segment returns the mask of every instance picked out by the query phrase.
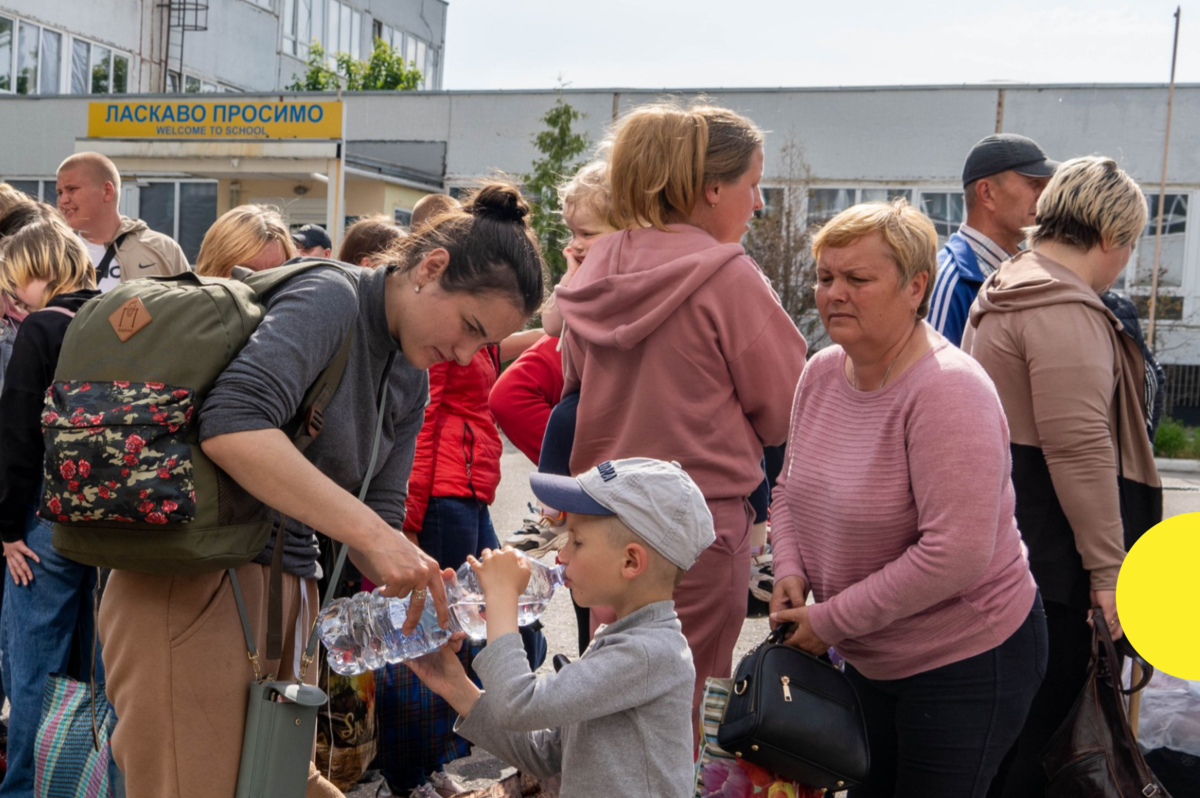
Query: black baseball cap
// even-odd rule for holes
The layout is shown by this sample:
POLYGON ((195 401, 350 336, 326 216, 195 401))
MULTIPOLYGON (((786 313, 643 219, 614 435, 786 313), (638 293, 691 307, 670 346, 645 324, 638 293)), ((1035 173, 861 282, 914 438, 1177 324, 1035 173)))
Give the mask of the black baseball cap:
POLYGON ((964 187, 975 180, 1010 170, 1029 176, 1040 177, 1051 177, 1060 163, 1049 159, 1039 145, 1030 138, 1016 134, 1005 133, 987 136, 974 145, 967 157, 962 176, 964 187))
POLYGON ((307 224, 292 232, 292 237, 297 248, 303 250, 317 247, 332 249, 332 242, 324 228, 317 225, 307 224))

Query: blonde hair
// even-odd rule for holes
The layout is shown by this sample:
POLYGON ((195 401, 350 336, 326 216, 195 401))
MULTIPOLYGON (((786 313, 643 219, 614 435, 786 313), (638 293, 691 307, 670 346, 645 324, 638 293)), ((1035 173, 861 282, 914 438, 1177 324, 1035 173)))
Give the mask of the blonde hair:
POLYGON ((120 198, 121 180, 115 164, 105 155, 95 152, 82 152, 67 157, 59 166, 56 173, 60 173, 67 169, 81 168, 88 173, 97 185, 102 185, 105 181, 113 184, 115 197, 120 198))
POLYGON ((38 220, 19 229, 0 243, 0 290, 12 295, 37 280, 46 280, 46 286, 42 295, 42 306, 55 296, 77 290, 95 288, 96 284, 95 270, 84 246, 77 235, 63 222, 55 220, 38 220))
POLYGON ((8 211, 17 206, 32 201, 29 197, 19 190, 10 185, 9 183, 0 181, 0 217, 3 217, 8 211))
POLYGON ((1121 247, 1135 242, 1141 235, 1147 223, 1148 213, 1146 198, 1137 183, 1110 158, 1099 156, 1087 156, 1068 160, 1060 165, 1038 201, 1035 224, 1025 230, 1032 245, 1050 241, 1068 245, 1087 251, 1101 244, 1111 247, 1121 247))
POLYGON ((591 211, 601 223, 613 230, 618 229, 611 219, 612 211, 611 192, 608 177, 608 163, 603 160, 596 160, 583 166, 570 178, 561 184, 556 191, 564 217, 576 208, 586 208, 591 211))
POLYGON ((611 143, 610 174, 613 222, 617 228, 655 227, 663 230, 674 215, 690 215, 705 186, 715 183, 734 181, 748 170, 753 153, 764 145, 764 134, 752 121, 727 109, 699 103, 685 109, 674 103, 659 103, 635 108, 619 122, 611 143))
POLYGON ((383 256, 396 242, 405 237, 404 233, 386 214, 379 214, 358 219, 347 229, 337 256, 338 260, 360 266, 364 258, 368 258, 372 267, 377 266, 386 261, 383 256))
POLYGON ((461 209, 461 204, 457 199, 445 194, 431 194, 423 197, 414 204, 409 229, 414 230, 433 217, 451 210, 461 209))
POLYGON ((928 273, 928 280, 922 300, 917 311, 917 318, 923 318, 928 314, 930 296, 936 279, 938 242, 936 230, 929 218, 901 198, 889 202, 869 202, 853 206, 838 214, 818 231, 812 240, 812 252, 814 259, 819 261, 824 250, 848 246, 876 232, 880 234, 898 268, 902 285, 908 285, 919 273, 928 273))
POLYGON ((593 529, 599 531, 612 548, 621 549, 632 542, 642 546, 648 554, 648 567, 646 573, 649 578, 661 586, 677 587, 687 572, 675 564, 615 515, 592 515, 573 513, 574 519, 593 524, 593 529))
POLYGON ((205 235, 195 265, 196 273, 204 276, 217 277, 229 277, 233 267, 250 261, 272 242, 278 242, 283 249, 285 261, 294 258, 296 254, 294 243, 278 211, 274 208, 262 205, 242 205, 227 211, 211 226, 205 235))

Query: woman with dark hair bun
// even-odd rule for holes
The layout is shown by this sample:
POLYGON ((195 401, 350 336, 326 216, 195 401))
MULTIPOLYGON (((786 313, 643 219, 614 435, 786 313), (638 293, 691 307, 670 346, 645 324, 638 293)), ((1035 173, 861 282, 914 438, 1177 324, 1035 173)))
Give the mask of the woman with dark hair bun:
MULTIPOLYGON (((438 564, 402 535, 407 480, 428 394, 427 368, 445 360, 468 364, 478 350, 519 330, 542 302, 544 266, 536 240, 524 220, 528 208, 515 186, 492 183, 477 193, 460 212, 445 215, 395 246, 391 262, 379 269, 348 268, 352 280, 330 267, 296 275, 266 297, 267 312, 245 347, 217 380, 201 411, 200 433, 205 453, 248 492, 285 516, 283 660, 263 662, 263 670, 285 680, 300 675, 299 657, 318 606, 315 581, 319 574, 314 530, 349 545, 357 567, 388 596, 412 596, 406 632, 414 628, 428 599, 433 601, 442 623, 448 622, 445 594, 438 564), (323 432, 302 455, 280 429, 295 413, 303 396, 352 331, 353 343, 344 376, 325 414, 323 432), (378 415, 377 393, 385 380, 389 396, 377 464, 364 503, 354 496, 366 477, 378 415)), ((209 797, 235 794, 249 683, 253 677, 226 572, 185 576, 152 576, 119 570, 111 576, 100 617, 109 697, 121 719, 113 738, 114 758, 126 775, 129 798, 209 797)), ((275 540, 258 557, 236 571, 261 651, 265 640, 269 563, 275 540)), ((312 767, 307 796, 340 795, 312 767)), ((304 678, 314 682, 318 668, 311 667, 304 678)))

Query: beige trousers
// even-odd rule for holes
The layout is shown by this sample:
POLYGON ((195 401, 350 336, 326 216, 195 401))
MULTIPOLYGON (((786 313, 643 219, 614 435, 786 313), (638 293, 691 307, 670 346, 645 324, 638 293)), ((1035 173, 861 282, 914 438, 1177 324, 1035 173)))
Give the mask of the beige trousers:
MULTIPOLYGON (((188 576, 153 576, 114 570, 102 600, 99 627, 107 679, 107 691, 118 718, 112 741, 113 756, 126 777, 128 798, 232 798, 235 793, 242 746, 249 685, 254 676, 227 572, 188 576)), ((299 658, 318 606, 315 581, 283 575, 284 638, 281 661, 261 661, 262 672, 283 679, 295 679, 299 658)), ((265 657, 269 567, 252 563, 236 569, 260 657, 265 657)), ((307 671, 305 681, 315 685, 318 669, 315 663, 307 671)), ((315 779, 310 779, 309 795, 331 794, 314 786, 315 779)))

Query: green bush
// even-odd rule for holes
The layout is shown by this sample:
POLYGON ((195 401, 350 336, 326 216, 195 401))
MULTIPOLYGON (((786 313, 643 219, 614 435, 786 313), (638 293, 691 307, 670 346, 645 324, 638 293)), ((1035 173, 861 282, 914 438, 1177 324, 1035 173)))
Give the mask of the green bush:
POLYGON ((1173 458, 1179 457, 1193 442, 1190 438, 1187 428, 1179 422, 1169 417, 1164 417, 1157 430, 1155 438, 1155 454, 1160 457, 1173 458))

